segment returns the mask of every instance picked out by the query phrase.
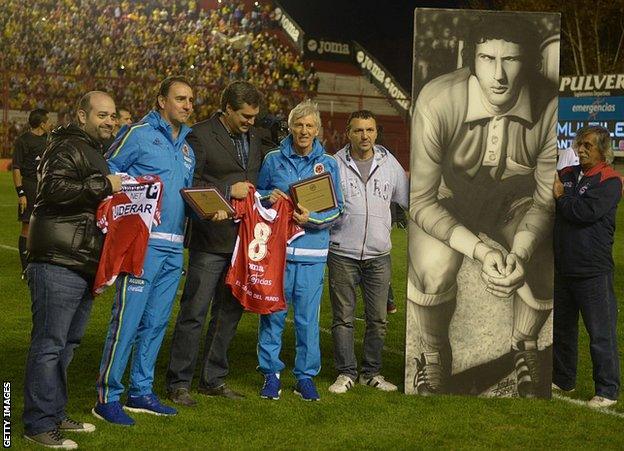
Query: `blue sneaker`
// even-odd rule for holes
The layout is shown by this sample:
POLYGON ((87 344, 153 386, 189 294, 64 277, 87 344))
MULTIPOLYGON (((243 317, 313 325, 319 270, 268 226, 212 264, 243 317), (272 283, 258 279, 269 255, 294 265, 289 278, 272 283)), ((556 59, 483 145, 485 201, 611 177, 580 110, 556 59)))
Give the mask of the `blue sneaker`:
POLYGON ((300 396, 305 401, 319 401, 320 397, 314 384, 313 380, 310 378, 304 378, 299 380, 298 381, 294 389, 294 393, 300 396))
POLYGON ((96 418, 115 424, 125 426, 131 426, 135 424, 135 421, 123 411, 121 404, 117 401, 113 401, 108 403, 96 403, 95 407, 92 409, 92 413, 96 418))
POLYGON ((280 396, 281 392, 281 383, 278 372, 264 375, 265 379, 264 384, 260 392, 261 398, 274 400, 278 400, 280 396))
POLYGON ((147 413, 162 416, 173 416, 178 414, 177 409, 162 404, 157 396, 153 393, 142 396, 129 396, 124 408, 129 411, 147 413))

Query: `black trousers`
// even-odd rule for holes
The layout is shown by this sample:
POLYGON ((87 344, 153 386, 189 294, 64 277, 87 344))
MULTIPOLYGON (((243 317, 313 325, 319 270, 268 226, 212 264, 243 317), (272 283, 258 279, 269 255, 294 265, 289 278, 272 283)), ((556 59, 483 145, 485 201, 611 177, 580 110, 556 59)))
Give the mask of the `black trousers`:
POLYGON ((575 386, 577 369, 578 351, 578 318, 580 313, 590 338, 590 351, 593 367, 593 377, 596 395, 611 399, 618 399, 620 384, 620 369, 617 345, 617 303, 613 287, 613 272, 587 278, 570 277, 555 275, 553 339, 553 382, 563 389, 569 390, 575 386))
POLYGON ((237 326, 244 310, 239 302, 232 296, 231 291, 223 282, 231 260, 231 254, 214 254, 191 249, 189 256, 189 268, 171 345, 170 360, 166 376, 167 391, 172 391, 178 388, 190 388, 199 353, 202 332, 208 309, 212 302, 211 313, 201 361, 201 371, 199 386, 206 388, 216 388, 224 384, 224 380, 229 371, 227 352, 231 341, 236 333, 237 326))

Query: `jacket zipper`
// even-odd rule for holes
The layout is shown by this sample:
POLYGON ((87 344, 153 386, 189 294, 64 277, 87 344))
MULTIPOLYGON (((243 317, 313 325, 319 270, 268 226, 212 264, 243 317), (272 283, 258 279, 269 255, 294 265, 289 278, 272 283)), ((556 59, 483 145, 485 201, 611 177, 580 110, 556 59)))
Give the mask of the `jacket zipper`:
MULTIPOLYGON (((368 208, 368 183, 373 175, 377 170, 380 166, 375 166, 375 167, 368 177, 366 183, 364 183, 365 202, 366 210, 365 208, 366 214, 365 225, 364 236, 361 253, 360 260, 363 260, 364 253, 365 249, 365 245, 367 237, 367 232, 369 219, 368 208)), ((363 183, 363 181, 358 169, 357 173, 363 183)))

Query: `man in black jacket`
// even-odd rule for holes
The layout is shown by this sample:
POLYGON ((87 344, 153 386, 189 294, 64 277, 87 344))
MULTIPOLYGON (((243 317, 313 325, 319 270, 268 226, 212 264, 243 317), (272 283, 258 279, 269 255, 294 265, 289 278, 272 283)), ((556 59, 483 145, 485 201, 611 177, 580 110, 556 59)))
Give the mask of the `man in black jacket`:
MULTIPOLYGON (((202 330, 209 304, 213 301, 202 361, 199 392, 209 396, 221 396, 235 400, 243 396, 228 388, 224 381, 228 371, 227 351, 244 310, 225 285, 224 280, 231 258, 239 227, 232 221, 211 222, 192 219, 187 236, 189 251, 189 266, 173 338, 169 367, 167 373, 167 389, 170 399, 176 403, 188 406, 196 405, 189 392, 198 354, 202 330)), ((247 82, 237 81, 227 86, 221 95, 221 110, 207 120, 194 125, 188 139, 195 153, 196 159, 194 186, 215 186, 228 198, 246 198, 250 184, 255 185, 263 155, 261 139, 253 126, 263 97, 254 86, 247 82)))
POLYGON ((92 304, 91 286, 98 264, 103 238, 96 226, 95 213, 100 201, 121 187, 120 176, 110 174, 102 152, 101 140, 109 138, 112 131, 116 104, 108 94, 98 91, 88 92, 80 101, 77 110, 77 125, 72 124, 54 130, 38 168, 39 184, 28 236, 29 263, 26 272, 31 293, 33 326, 27 363, 24 393, 24 412, 25 438, 42 445, 62 449, 76 449, 76 443, 63 437, 62 432, 90 432, 96 429, 94 425, 70 420, 65 410, 67 402, 67 368, 84 333, 92 304))
POLYGON ((590 338, 590 349, 595 387, 595 396, 587 403, 590 408, 602 408, 612 406, 617 402, 620 386, 620 372, 616 330, 618 306, 613 286, 613 276, 614 264, 612 255, 617 207, 622 195, 622 178, 608 163, 611 158, 611 138, 608 130, 599 126, 588 126, 577 131, 574 147, 577 151, 580 165, 565 167, 559 173, 554 183, 553 194, 556 201, 556 212, 554 234, 555 277, 553 332, 553 388, 570 392, 575 388, 578 353, 578 317, 580 311, 590 338))

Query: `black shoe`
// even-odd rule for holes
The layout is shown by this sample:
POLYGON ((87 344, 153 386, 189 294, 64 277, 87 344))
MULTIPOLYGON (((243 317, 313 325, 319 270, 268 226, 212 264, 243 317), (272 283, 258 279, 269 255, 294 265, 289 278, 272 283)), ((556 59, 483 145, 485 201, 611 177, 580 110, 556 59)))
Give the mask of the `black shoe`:
POLYGON ((213 397, 218 396, 230 399, 236 400, 246 398, 243 394, 236 392, 232 390, 224 384, 220 386, 215 388, 202 387, 198 388, 198 393, 209 396, 213 397))
POLYGON ((187 388, 177 388, 172 391, 168 392, 167 396, 170 400, 176 404, 182 405, 188 407, 192 407, 196 406, 197 402, 191 396, 187 388))

